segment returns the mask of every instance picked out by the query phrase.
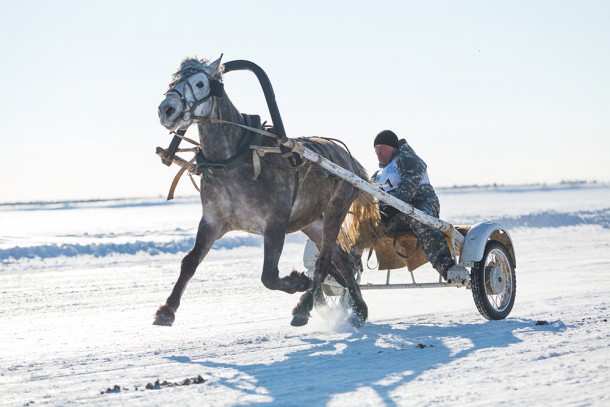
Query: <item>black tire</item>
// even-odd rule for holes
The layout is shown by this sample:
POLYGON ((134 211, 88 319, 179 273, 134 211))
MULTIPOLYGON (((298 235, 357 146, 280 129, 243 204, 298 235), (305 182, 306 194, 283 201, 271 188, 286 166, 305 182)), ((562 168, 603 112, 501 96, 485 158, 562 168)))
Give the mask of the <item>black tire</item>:
POLYGON ((486 246, 482 260, 476 264, 472 269, 471 284, 474 301, 478 310, 482 316, 489 320, 500 320, 506 318, 510 313, 514 304, 516 293, 516 281, 515 270, 513 266, 514 262, 507 248, 497 241, 489 241, 486 246))

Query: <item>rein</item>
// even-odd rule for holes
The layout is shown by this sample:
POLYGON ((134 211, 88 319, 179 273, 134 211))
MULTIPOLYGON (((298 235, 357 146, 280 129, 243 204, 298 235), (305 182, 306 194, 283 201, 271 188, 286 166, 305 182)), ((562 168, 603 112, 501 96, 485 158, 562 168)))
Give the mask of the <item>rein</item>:
MULTIPOLYGON (((193 172, 204 177, 217 171, 229 171, 241 165, 244 161, 247 151, 252 149, 253 180, 257 179, 261 171, 261 159, 268 153, 281 153, 280 138, 274 133, 252 126, 252 118, 254 117, 260 127, 260 118, 256 116, 242 115, 246 124, 195 115, 196 109, 212 97, 224 97, 224 86, 221 81, 211 76, 206 70, 190 68, 179 81, 172 83, 166 95, 174 93, 181 99, 183 113, 175 119, 174 124, 181 120, 188 121, 215 124, 225 124, 239 127, 247 131, 238 145, 236 154, 226 160, 214 162, 205 159, 200 143, 184 136, 186 129, 174 132, 175 136, 196 146, 196 155, 189 161, 184 163, 174 178, 168 194, 168 200, 172 199, 179 180, 188 169, 188 174, 195 188, 200 191, 192 177, 193 172), (201 72, 207 79, 209 84, 209 93, 202 98, 198 100, 192 85, 188 79, 201 72), (260 145, 260 136, 272 138, 278 142, 277 147, 268 147, 260 145), (187 101, 187 90, 191 93, 193 100, 187 101), (205 172, 200 172, 201 168, 205 168, 205 172), (176 89, 183 83, 182 88, 176 89), (257 137, 251 137, 254 133, 257 137)), ((298 168, 295 168, 295 182, 296 187, 293 193, 293 203, 294 203, 299 185, 303 183, 312 168, 310 164, 304 178, 299 182, 298 168)), ((290 158, 293 153, 289 151, 282 157, 289 158, 294 167, 296 166, 294 159, 290 158)), ((339 140, 328 139, 341 143, 353 161, 353 157, 345 144, 339 140)))
MULTIPOLYGON (((268 153, 280 153, 279 147, 268 147, 247 143, 254 138, 249 136, 253 133, 261 134, 260 135, 277 139, 276 135, 270 132, 251 126, 219 119, 200 117, 193 117, 201 122, 205 122, 215 124, 230 124, 244 129, 248 131, 244 136, 238 145, 236 154, 226 160, 219 162, 214 162, 206 160, 201 149, 200 143, 192 139, 185 136, 183 132, 171 132, 177 137, 194 145, 195 148, 182 150, 187 151, 196 152, 195 156, 189 161, 184 163, 172 181, 168 195, 167 200, 173 199, 175 190, 180 179, 184 173, 188 170, 188 174, 194 187, 200 192, 200 189, 192 177, 193 173, 201 175, 204 177, 209 173, 213 173, 218 170, 226 172, 231 170, 242 164, 248 150, 252 150, 252 160, 254 172, 252 179, 256 180, 261 171, 260 157, 264 157, 268 153), (199 168, 206 168, 206 172, 201 173, 199 168)), ((244 119, 248 124, 252 124, 251 116, 244 114, 244 119)), ((256 116, 256 121, 260 124, 260 119, 256 116)))
MULTIPOLYGON (((282 152, 279 146, 275 147, 256 145, 247 145, 246 141, 250 138, 245 136, 240 143, 237 154, 222 162, 209 162, 202 157, 202 154, 197 154, 189 161, 184 163, 176 175, 170 187, 167 200, 173 199, 175 189, 181 176, 188 170, 188 174, 195 188, 200 192, 200 189, 192 178, 191 174, 198 174, 203 176, 207 173, 200 174, 199 167, 206 167, 211 174, 216 170, 228 171, 236 167, 244 161, 238 158, 243 158, 245 153, 248 149, 252 151, 252 161, 254 173, 252 179, 256 180, 261 171, 261 160, 267 153, 276 153, 281 154, 282 152), (234 165, 229 166, 229 162, 234 165)), ((279 141, 279 137, 273 133, 259 128, 244 124, 237 123, 216 118, 211 118, 199 116, 192 117, 202 123, 219 124, 226 124, 236 126, 246 130, 279 141)), ((200 151, 200 144, 194 140, 176 132, 172 132, 175 136, 196 146, 194 149, 184 149, 184 151, 200 151)), ((301 168, 271 166, 276 169, 287 170, 294 170, 296 178, 301 168)), ((351 158, 354 159, 351 153, 345 144, 340 140, 332 138, 323 138, 328 140, 340 143, 346 150, 351 158)), ((297 185, 303 183, 311 171, 313 166, 309 165, 306 174, 300 182, 297 181, 297 185)), ((293 194, 293 203, 296 197, 296 188, 293 194)), ((249 116, 244 114, 244 118, 249 116)))
POLYGON ((268 131, 246 125, 241 125, 243 124, 223 120, 214 118, 208 118, 195 116, 193 117, 197 119, 202 122, 206 122, 214 124, 228 124, 236 126, 271 138, 278 139, 277 135, 268 131))

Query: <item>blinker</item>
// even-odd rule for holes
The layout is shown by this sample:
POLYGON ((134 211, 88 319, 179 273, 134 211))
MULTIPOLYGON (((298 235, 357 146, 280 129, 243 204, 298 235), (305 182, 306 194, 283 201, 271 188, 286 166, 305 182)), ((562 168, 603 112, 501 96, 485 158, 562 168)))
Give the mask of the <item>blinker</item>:
POLYGON ((221 82, 217 80, 211 80, 210 83, 210 91, 209 95, 211 96, 222 97, 224 94, 224 84, 221 82))

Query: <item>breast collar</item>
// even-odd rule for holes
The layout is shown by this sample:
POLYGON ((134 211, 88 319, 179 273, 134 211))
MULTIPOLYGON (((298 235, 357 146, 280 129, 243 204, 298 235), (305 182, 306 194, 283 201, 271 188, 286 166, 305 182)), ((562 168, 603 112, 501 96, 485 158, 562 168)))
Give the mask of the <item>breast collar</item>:
MULTIPOLYGON (((261 145, 262 141, 262 135, 249 130, 244 130, 244 133, 237 147, 236 153, 232 156, 225 160, 217 161, 211 161, 206 159, 203 154, 203 151, 199 148, 196 155, 196 161, 197 173, 201 174, 205 172, 210 172, 215 174, 228 172, 242 165, 246 160, 252 156, 250 145, 261 145)), ((256 115, 241 114, 246 125, 255 128, 261 128, 260 116, 256 115)))

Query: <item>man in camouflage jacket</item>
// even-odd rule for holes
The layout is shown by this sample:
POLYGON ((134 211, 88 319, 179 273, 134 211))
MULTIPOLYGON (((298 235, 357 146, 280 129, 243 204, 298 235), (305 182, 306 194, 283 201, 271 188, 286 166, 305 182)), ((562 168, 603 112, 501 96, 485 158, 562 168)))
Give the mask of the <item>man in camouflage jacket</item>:
MULTIPOLYGON (((438 198, 429 180, 425 163, 403 139, 399 140, 395 133, 385 129, 377 135, 374 142, 375 152, 379 160, 380 168, 372 177, 373 182, 385 191, 397 198, 434 217, 439 217, 440 205, 438 198)), ((423 250, 435 269, 447 280, 447 269, 455 265, 443 233, 437 229, 427 226, 392 207, 380 201, 379 206, 382 218, 382 225, 387 235, 402 230, 411 230, 416 235, 423 250)))

